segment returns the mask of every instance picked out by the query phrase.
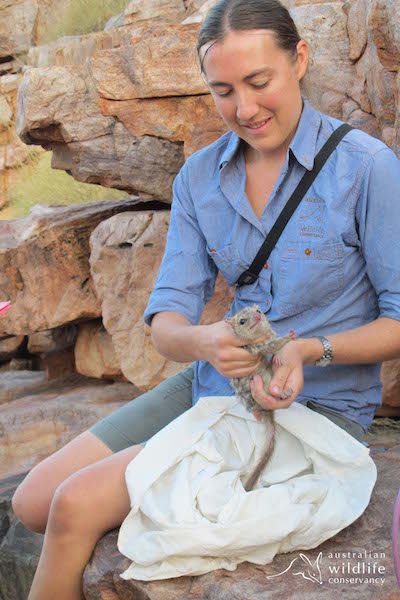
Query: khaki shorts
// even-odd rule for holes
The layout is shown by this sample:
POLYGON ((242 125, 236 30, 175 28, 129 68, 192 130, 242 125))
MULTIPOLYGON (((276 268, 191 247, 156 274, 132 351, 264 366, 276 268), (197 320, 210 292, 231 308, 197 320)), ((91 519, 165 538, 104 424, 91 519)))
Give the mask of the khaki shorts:
MULTIPOLYGON (((150 391, 143 394, 107 416, 90 428, 91 432, 104 442, 113 452, 117 452, 130 446, 139 444, 143 445, 159 431, 184 412, 192 407, 192 383, 194 375, 194 368, 190 366, 174 376, 166 380, 150 391)), ((358 440, 363 441, 366 432, 361 425, 321 406, 310 400, 302 400, 301 403, 313 410, 325 416, 358 440)))

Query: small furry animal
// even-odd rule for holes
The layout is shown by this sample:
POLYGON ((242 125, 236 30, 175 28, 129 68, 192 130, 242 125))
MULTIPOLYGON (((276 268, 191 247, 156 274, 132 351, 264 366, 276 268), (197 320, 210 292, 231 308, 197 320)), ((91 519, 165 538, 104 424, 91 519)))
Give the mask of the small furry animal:
MULTIPOLYGON (((250 344, 242 347, 254 354, 261 353, 264 357, 263 361, 250 376, 230 379, 230 383, 234 389, 238 398, 243 401, 247 409, 252 412, 257 411, 265 423, 267 431, 267 439, 265 449, 261 458, 245 484, 246 492, 253 489, 261 473, 267 464, 272 454, 274 448, 275 432, 274 414, 272 410, 264 409, 253 399, 250 387, 250 382, 255 374, 260 374, 264 384, 264 389, 267 391, 272 378, 272 361, 266 357, 277 352, 286 344, 296 337, 292 330, 288 336, 279 337, 273 329, 259 306, 255 304, 239 311, 233 316, 225 320, 232 327, 234 332, 240 339, 249 340, 250 344), (269 333, 269 338, 260 344, 251 344, 251 340, 262 337, 269 333)), ((279 396, 280 400, 289 398, 293 393, 292 389, 288 389, 279 396)))

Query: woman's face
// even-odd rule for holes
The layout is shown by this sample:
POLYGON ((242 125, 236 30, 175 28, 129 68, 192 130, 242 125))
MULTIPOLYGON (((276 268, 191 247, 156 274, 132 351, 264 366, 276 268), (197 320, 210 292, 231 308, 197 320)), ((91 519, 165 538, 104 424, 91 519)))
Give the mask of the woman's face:
POLYGON ((308 60, 308 51, 306 43, 301 40, 297 46, 297 60, 277 46, 273 33, 267 30, 230 31, 222 40, 215 43, 210 42, 201 49, 201 57, 205 55, 203 66, 209 87, 219 113, 227 125, 254 150, 258 156, 270 157, 287 149, 295 133, 302 109, 302 101, 299 83, 306 71, 308 60))

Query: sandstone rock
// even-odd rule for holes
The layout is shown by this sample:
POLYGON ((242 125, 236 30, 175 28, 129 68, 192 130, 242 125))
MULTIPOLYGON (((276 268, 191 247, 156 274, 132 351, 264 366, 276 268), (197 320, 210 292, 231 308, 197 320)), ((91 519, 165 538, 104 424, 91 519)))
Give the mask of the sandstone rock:
POLYGON ((122 122, 132 135, 139 137, 146 135, 169 139, 174 142, 184 142, 185 157, 213 142, 227 131, 227 127, 216 111, 214 103, 210 95, 202 95, 174 98, 165 98, 146 100, 133 100, 113 102, 108 100, 100 99, 99 105, 104 115, 111 115, 117 117, 122 122))
POLYGON ((128 4, 124 12, 124 23, 127 24, 134 23, 145 20, 162 18, 163 20, 169 17, 178 17, 184 14, 185 8, 183 0, 132 0, 128 4))
POLYGON ((77 338, 78 331, 76 325, 70 324, 63 327, 33 333, 29 336, 27 348, 30 353, 34 354, 47 353, 64 350, 74 346, 77 338))
POLYGON ((46 375, 47 381, 64 379, 76 373, 74 352, 72 348, 69 350, 53 352, 49 354, 45 354, 41 355, 37 362, 39 370, 43 371, 46 375))
POLYGON ((105 62, 101 52, 90 60, 93 74, 96 78, 99 93, 108 97, 115 97, 121 69, 123 73, 123 83, 127 78, 133 83, 129 88, 129 98, 143 98, 190 95, 208 93, 208 87, 201 75, 195 48, 199 28, 197 24, 179 25, 164 25, 153 26, 144 36, 141 30, 131 39, 131 47, 106 52, 108 62, 120 54, 119 61, 122 67, 115 72, 111 70, 105 71, 100 67, 105 62))
POLYGON ((19 484, 25 477, 25 473, 5 477, 0 480, 0 522, 2 523, 0 539, 0 598, 7 600, 23 600, 27 597, 38 562, 43 540, 43 535, 33 533, 24 528, 14 515, 11 506, 12 495, 19 484))
POLYGON ((0 131, 6 129, 10 126, 11 122, 12 115, 12 111, 9 104, 4 96, 0 96, 0 131))
POLYGON ((354 77, 354 68, 349 58, 350 47, 347 35, 347 18, 341 2, 331 2, 324 4, 317 3, 295 6, 291 12, 298 27, 300 35, 307 41, 310 47, 310 59, 308 72, 302 84, 304 93, 314 107, 333 116, 341 118, 341 110, 337 110, 339 106, 337 95, 342 96, 341 104, 345 102, 354 77), (324 93, 335 91, 335 96, 324 93), (329 101, 334 99, 333 104, 329 101))
POLYGON ((350 48, 349 57, 353 60, 358 60, 366 49, 368 37, 367 24, 367 18, 368 10, 371 4, 371 0, 355 0, 351 6, 348 15, 348 22, 347 24, 350 43, 350 48))
POLYGON ((40 144, 44 147, 53 149, 52 167, 66 170, 80 181, 100 184, 136 193, 142 192, 163 200, 170 201, 172 182, 184 160, 182 145, 147 136, 139 140, 131 135, 121 123, 116 123, 114 118, 102 116, 97 103, 97 94, 88 71, 80 67, 56 67, 43 69, 32 69, 27 72, 20 86, 18 96, 19 115, 16 121, 17 132, 26 143, 40 144))
POLYGON ((12 221, 0 221, 0 297, 12 299, 12 308, 2 315, 0 326, 0 338, 12 335, 21 335, 54 328, 79 319, 95 318, 100 316, 100 306, 90 277, 89 260, 89 237, 94 228, 104 219, 117 213, 144 206, 137 197, 120 201, 99 202, 65 207, 35 207, 30 216, 12 221))
POLYGON ((375 46, 371 40, 361 60, 357 63, 356 76, 352 92, 352 96, 355 100, 359 101, 362 109, 375 115, 378 120, 385 124, 394 122, 396 110, 395 107, 395 74, 385 69, 379 60, 375 46), (358 98, 356 92, 357 86, 363 89, 365 97, 358 98), (360 77, 361 83, 357 82, 360 77))
POLYGON ((205 19, 209 10, 216 4, 216 0, 206 0, 204 3, 194 2, 190 5, 196 8, 196 12, 186 18, 183 22, 183 24, 196 23, 202 23, 205 19))
MULTIPOLYGON (((142 317, 155 281, 164 251, 170 215, 168 211, 144 211, 140 213, 121 215, 121 218, 112 218, 101 224, 93 233, 90 240, 91 248, 91 272, 102 307, 103 322, 106 329, 111 336, 124 375, 139 388, 146 391, 183 368, 182 363, 169 362, 155 350, 151 340, 150 329, 143 324, 142 317)), ((205 309, 201 323, 211 323, 223 318, 230 306, 233 296, 224 279, 219 277, 214 296, 205 309)))
POLYGON ((114 348, 111 336, 106 331, 101 321, 96 320, 80 325, 78 338, 75 348, 75 362, 77 372, 87 376, 102 379, 122 380, 126 381, 126 379, 122 374, 119 361, 114 348))
POLYGON ((400 359, 395 359, 393 360, 387 361, 382 364, 381 377, 383 385, 382 398, 382 404, 394 407, 400 407, 400 359))
POLYGON ((39 371, 11 371, 0 372, 0 404, 8 403, 24 395, 29 392, 38 391, 44 389, 47 384, 46 373, 39 371))
POLYGON ((19 336, 11 336, 0 340, 0 361, 6 360, 15 356, 25 339, 24 334, 19 336))
POLYGON ((368 19, 368 27, 370 28, 372 37, 377 49, 379 58, 382 63, 388 70, 395 71, 399 71, 400 67, 400 22, 399 5, 397 0, 373 0, 368 19))
MULTIPOLYGON (((140 394, 139 390, 130 384, 121 382, 108 383, 75 375, 76 376, 54 382, 45 381, 43 376, 40 388, 32 383, 29 387, 25 382, 24 389, 20 389, 18 397, 11 402, 12 398, 6 403, 0 405, 1 434, 0 439, 0 474, 9 473, 29 469, 105 416, 140 394)), ((0 373, 0 386, 4 380, 5 373, 0 373)))
POLYGON ((5 370, 12 371, 32 371, 36 370, 35 367, 35 360, 31 358, 23 358, 13 357, 9 362, 5 370))
POLYGON ((13 57, 27 51, 32 44, 33 31, 38 9, 37 2, 30 0, 14 0, 12 3, 7 0, 1 0, 0 5, 0 57, 13 57))
POLYGON ((143 600, 156 600, 190 598, 207 598, 211 600, 244 600, 282 598, 306 598, 310 600, 320 600, 321 594, 328 600, 335 600, 340 592, 345 592, 346 600, 359 600, 360 597, 373 600, 395 600, 398 595, 391 548, 392 512, 388 507, 392 507, 398 492, 398 481, 394 475, 400 467, 400 447, 398 446, 389 453, 371 454, 378 468, 378 478, 368 507, 361 517, 341 532, 315 549, 304 552, 313 563, 322 551, 320 563, 322 586, 304 577, 293 577, 290 572, 274 579, 272 584, 265 577, 282 573, 299 554, 297 552, 277 555, 271 564, 264 566, 243 563, 233 572, 219 570, 197 577, 184 577, 167 580, 147 582, 122 580, 119 575, 127 568, 130 562, 117 551, 117 530, 112 531, 99 541, 84 574, 84 592, 87 600, 133 600, 139 598, 143 600), (338 568, 338 572, 344 579, 352 576, 352 569, 372 568, 374 562, 383 568, 380 576, 384 581, 378 585, 341 583, 328 580, 333 577, 330 568, 338 568), (384 557, 374 558, 372 553, 382 553, 384 557), (357 553, 366 553, 366 558, 359 558, 357 553), (341 553, 346 554, 346 559, 341 557, 341 553), (342 575, 343 562, 345 566, 342 575))

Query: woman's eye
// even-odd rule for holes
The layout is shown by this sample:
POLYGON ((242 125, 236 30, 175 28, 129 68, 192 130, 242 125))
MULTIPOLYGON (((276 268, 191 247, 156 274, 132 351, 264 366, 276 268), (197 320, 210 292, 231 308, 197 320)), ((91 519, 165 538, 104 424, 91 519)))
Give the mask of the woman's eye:
POLYGON ((231 92, 231 90, 229 90, 225 92, 217 92, 217 95, 220 97, 227 97, 231 92))
POLYGON ((269 81, 265 82, 258 84, 253 83, 255 84, 252 84, 252 86, 256 89, 261 89, 266 87, 269 83, 269 81))

